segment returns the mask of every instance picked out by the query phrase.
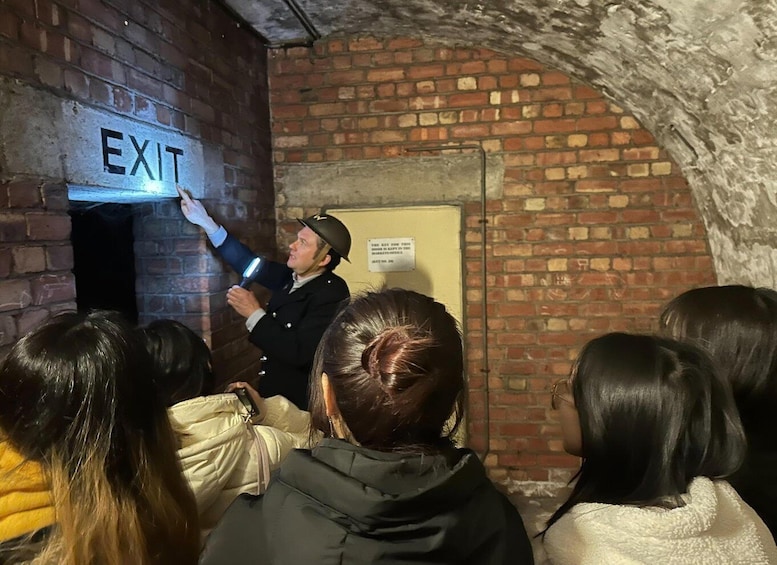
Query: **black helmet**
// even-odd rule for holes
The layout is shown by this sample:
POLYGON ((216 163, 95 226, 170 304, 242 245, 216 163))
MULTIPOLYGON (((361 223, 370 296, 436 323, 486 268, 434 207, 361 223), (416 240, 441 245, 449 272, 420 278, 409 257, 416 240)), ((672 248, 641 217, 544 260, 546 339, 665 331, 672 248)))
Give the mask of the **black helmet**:
POLYGON ((301 224, 311 229, 326 243, 337 253, 347 261, 349 261, 348 256, 351 246, 351 237, 349 232, 345 225, 339 220, 333 216, 323 213, 319 213, 304 219, 297 219, 301 224))

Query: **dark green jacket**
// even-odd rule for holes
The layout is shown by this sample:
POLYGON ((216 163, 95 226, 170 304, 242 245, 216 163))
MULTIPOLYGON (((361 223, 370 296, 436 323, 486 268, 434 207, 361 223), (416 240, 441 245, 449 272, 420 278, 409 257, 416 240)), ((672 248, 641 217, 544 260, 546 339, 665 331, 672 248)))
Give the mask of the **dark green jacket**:
POLYGON ((263 496, 242 495, 230 508, 209 538, 200 563, 206 565, 276 564, 281 565, 318 564, 322 565, 393 564, 531 565, 533 561, 530 543, 518 512, 490 481, 476 455, 468 449, 450 450, 446 455, 426 456, 376 452, 334 439, 324 439, 313 451, 295 450, 282 464, 280 472, 263 496))

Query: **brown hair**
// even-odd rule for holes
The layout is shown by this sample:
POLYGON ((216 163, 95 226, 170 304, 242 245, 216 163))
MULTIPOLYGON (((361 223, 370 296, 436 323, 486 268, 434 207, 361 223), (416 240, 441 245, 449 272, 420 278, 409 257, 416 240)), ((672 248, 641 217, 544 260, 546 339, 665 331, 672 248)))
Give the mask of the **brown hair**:
POLYGON ((49 478, 57 521, 32 563, 83 565, 130 563, 139 565, 196 564, 199 547, 199 533, 194 498, 183 479, 175 450, 175 441, 163 403, 153 393, 151 361, 136 333, 114 314, 103 312, 61 314, 18 341, 0 367, 0 428, 14 447, 29 459, 40 462, 49 478))
POLYGON ((317 350, 311 375, 311 425, 329 436, 330 430, 321 387, 321 374, 326 373, 333 389, 340 414, 356 442, 368 448, 385 451, 434 452, 450 444, 450 438, 462 419, 465 392, 462 344, 456 321, 441 304, 431 298, 409 290, 391 289, 378 292, 369 292, 356 298, 338 314, 324 335, 317 350), (451 426, 445 426, 452 415, 453 419, 451 426))

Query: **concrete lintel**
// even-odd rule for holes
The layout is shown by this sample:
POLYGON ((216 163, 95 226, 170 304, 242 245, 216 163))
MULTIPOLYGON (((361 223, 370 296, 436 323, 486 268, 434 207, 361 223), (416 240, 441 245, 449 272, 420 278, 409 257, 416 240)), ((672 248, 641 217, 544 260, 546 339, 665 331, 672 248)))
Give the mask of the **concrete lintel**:
MULTIPOLYGON (((314 164, 276 164, 278 197, 284 206, 305 207, 362 206, 426 203, 446 203, 479 200, 481 190, 481 162, 478 154, 457 154, 432 157, 406 157, 398 159, 355 161, 314 164)), ((486 192, 489 199, 501 199, 504 174, 504 162, 500 155, 488 155, 486 167, 486 192)))

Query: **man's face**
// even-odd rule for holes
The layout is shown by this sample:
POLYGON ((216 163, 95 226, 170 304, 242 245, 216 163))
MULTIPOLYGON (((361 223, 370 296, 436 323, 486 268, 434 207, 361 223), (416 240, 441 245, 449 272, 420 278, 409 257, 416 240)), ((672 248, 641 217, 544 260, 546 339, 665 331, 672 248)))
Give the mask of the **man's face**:
POLYGON ((289 252, 289 257, 287 261, 287 266, 298 274, 304 273, 313 265, 314 259, 318 252, 318 248, 319 238, 316 233, 307 227, 303 227, 297 234, 297 239, 290 245, 289 252))

